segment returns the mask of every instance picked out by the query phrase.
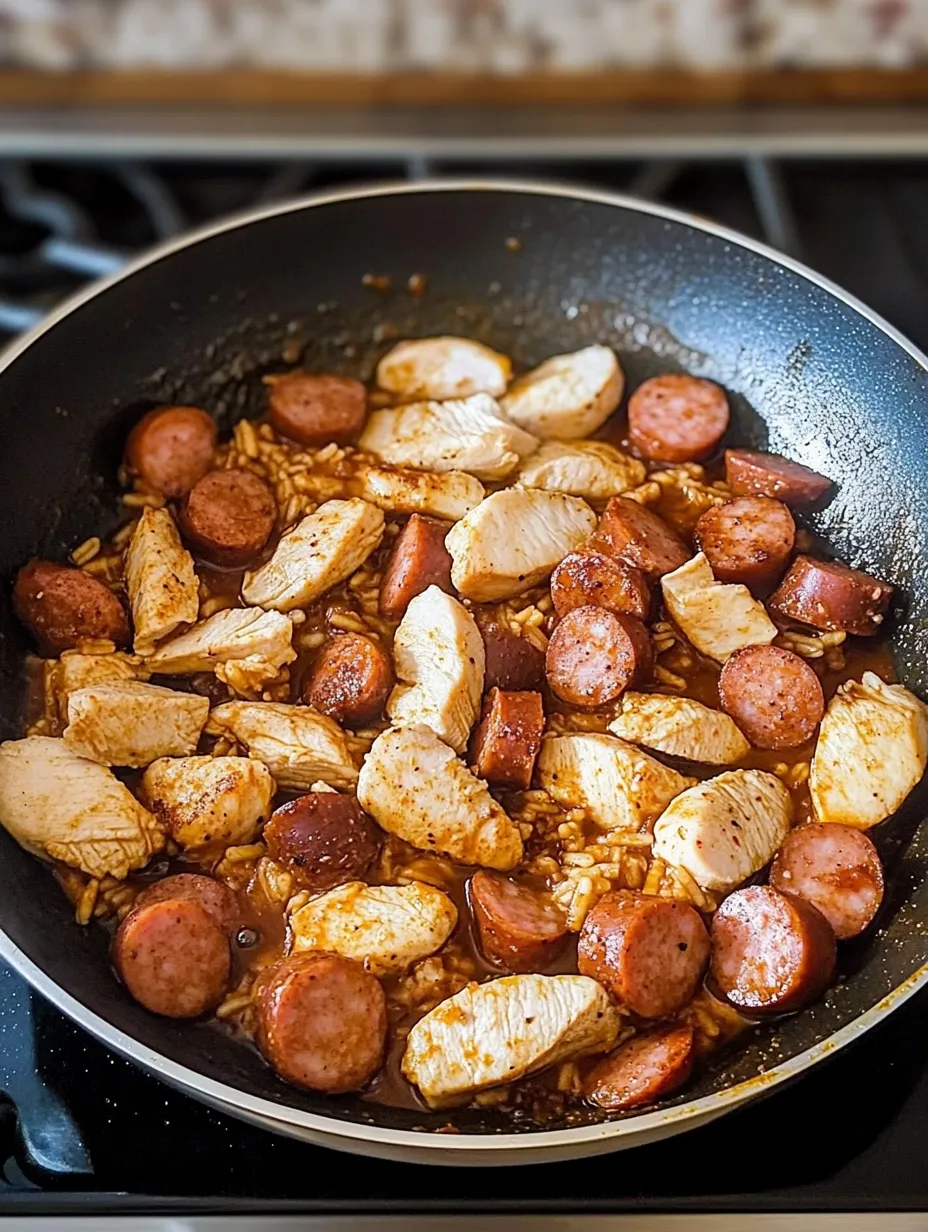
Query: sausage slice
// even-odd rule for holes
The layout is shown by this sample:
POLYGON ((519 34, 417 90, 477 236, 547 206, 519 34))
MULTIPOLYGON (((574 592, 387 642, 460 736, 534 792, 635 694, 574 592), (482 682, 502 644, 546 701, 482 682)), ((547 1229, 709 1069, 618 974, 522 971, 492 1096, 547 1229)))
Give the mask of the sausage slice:
POLYGON ((653 671, 653 649, 649 633, 643 624, 634 617, 591 606, 571 610, 557 626, 548 644, 545 661, 546 676, 552 691, 561 699, 580 708, 591 709, 613 702, 632 684, 648 678, 653 671))
POLYGON ((794 561, 786 575, 769 600, 769 608, 787 619, 810 625, 818 629, 868 636, 880 632, 893 592, 892 586, 865 573, 835 561, 827 562, 800 555, 794 561))
POLYGON ((266 980, 259 995, 257 1041, 262 1053, 281 1077, 299 1086, 329 1093, 340 1093, 360 1089, 376 1072, 383 1061, 387 1024, 386 999, 380 983, 357 962, 335 955, 312 951, 293 955, 279 963, 266 980))
POLYGON ((718 684, 721 706, 756 747, 766 749, 788 749, 800 747, 812 738, 825 713, 825 700, 820 680, 810 665, 794 653, 773 645, 751 645, 735 651, 722 668, 718 684))
POLYGON ((612 611, 631 615, 642 621, 647 621, 651 604, 651 596, 648 581, 639 569, 622 559, 594 550, 580 550, 567 555, 554 570, 550 582, 551 595, 557 616, 562 617, 575 608, 585 606, 598 606, 612 611))
POLYGON ((607 1111, 620 1111, 654 1102, 671 1093, 687 1081, 692 1071, 695 1049, 693 1028, 687 1024, 654 1028, 633 1037, 595 1065, 588 1074, 583 1086, 584 1097, 591 1103, 607 1111))
POLYGON ((735 496, 766 496, 780 501, 792 508, 805 508, 820 500, 833 486, 832 481, 816 472, 781 455, 749 450, 725 450, 726 479, 735 496))
POLYGON ((242 925, 244 913, 233 890, 226 885, 209 876, 193 873, 182 873, 163 878, 149 885, 138 895, 133 905, 134 910, 155 903, 171 900, 184 900, 197 903, 210 915, 228 937, 232 938, 242 925))
POLYGON ((730 415, 725 391, 713 382, 683 374, 665 374, 645 381, 631 395, 628 405, 629 437, 631 443, 644 457, 656 462, 679 463, 701 459, 715 449, 728 427, 730 415))
POLYGON ((541 970, 559 954, 567 937, 567 922, 565 914, 549 895, 495 872, 480 869, 471 880, 469 890, 471 904, 478 929, 480 947, 488 959, 514 973, 527 973, 541 970))
POLYGON ((268 414, 273 427, 282 435, 300 444, 311 446, 332 443, 346 444, 356 440, 363 428, 367 416, 365 386, 356 379, 334 374, 314 374, 296 371, 266 379, 269 386, 268 414))
POLYGON ((385 650, 371 639, 358 634, 346 633, 338 636, 323 647, 304 685, 303 699, 322 713, 350 726, 358 726, 380 717, 393 683, 393 671, 389 656, 385 650))
POLYGON ((130 472, 140 477, 148 487, 170 499, 177 499, 187 494, 211 466, 217 438, 216 424, 206 411, 192 406, 174 406, 155 409, 143 415, 131 431, 126 444, 126 463, 130 472))
POLYGON ((371 819, 362 810, 356 798, 331 792, 310 792, 277 808, 265 826, 263 835, 270 857, 288 867, 300 885, 316 894, 349 881, 361 879, 379 853, 382 835, 371 819))
POLYGON ((400 619, 411 600, 435 584, 448 594, 456 594, 451 579, 452 559, 445 546, 445 537, 450 528, 447 523, 418 514, 413 514, 397 538, 382 575, 379 597, 380 614, 387 619, 400 619))
POLYGON ((477 775, 489 782, 522 790, 528 789, 543 735, 544 717, 541 693, 504 691, 493 687, 484 699, 482 716, 473 738, 473 757, 477 775))
POLYGON ((781 891, 790 891, 817 908, 829 923, 839 940, 849 939, 863 932, 874 919, 883 898, 884 881, 881 863, 875 846, 865 833, 850 826, 827 823, 803 825, 792 830, 778 851, 770 870, 770 884, 781 891))
POLYGON ((37 559, 19 569, 13 589, 13 602, 17 616, 34 637, 42 654, 53 657, 86 641, 109 639, 118 647, 127 646, 130 636, 127 615, 118 597, 100 580, 79 569, 37 559))
POLYGON ((665 574, 678 568, 690 558, 691 553, 683 542, 659 516, 637 502, 624 497, 613 497, 608 504, 593 537, 593 544, 608 553, 617 556, 640 569, 651 582, 656 582, 665 574))
POLYGON ((179 513, 179 521, 182 532, 197 554, 209 562, 223 567, 241 567, 251 562, 266 545, 275 525, 277 509, 273 493, 263 480, 246 469, 213 470, 201 478, 192 489, 179 513))
POLYGON ((727 583, 741 583, 751 587, 760 587, 771 583, 782 574, 789 561, 795 541, 795 524, 788 508, 781 502, 765 497, 740 497, 709 509, 699 518, 694 533, 697 546, 706 556, 717 580, 727 583))
POLYGON ((540 688, 544 681, 545 653, 527 639, 492 619, 488 619, 478 608, 474 614, 483 637, 485 649, 485 666, 484 687, 488 690, 495 687, 510 691, 531 691, 540 688))
POLYGON ((709 936, 698 912, 688 903, 636 893, 614 892, 605 894, 586 916, 578 941, 578 971, 597 979, 620 1003, 644 1018, 659 1018, 673 1013, 689 1001, 699 985, 709 959, 710 947, 709 936))
POLYGON ((753 1012, 782 1012, 799 1009, 815 999, 830 983, 836 963, 836 940, 830 924, 817 908, 796 895, 765 885, 754 885, 730 893, 713 916, 711 973, 725 997, 738 1009, 753 1012))

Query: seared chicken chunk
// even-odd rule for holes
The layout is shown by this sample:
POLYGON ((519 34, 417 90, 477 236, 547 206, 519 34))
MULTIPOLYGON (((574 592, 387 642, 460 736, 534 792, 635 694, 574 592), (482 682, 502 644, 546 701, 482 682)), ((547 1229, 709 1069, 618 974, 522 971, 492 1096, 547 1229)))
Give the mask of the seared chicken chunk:
POLYGON ((876 825, 896 812, 924 774, 928 760, 928 707, 903 686, 888 684, 871 672, 866 672, 859 683, 852 680, 840 686, 826 709, 812 761, 809 784, 815 818, 822 823, 839 823, 863 829, 876 825))
POLYGON ((463 753, 479 712, 484 681, 485 653, 483 640, 473 616, 460 602, 434 585, 411 600, 395 635, 393 650, 396 673, 401 683, 394 688, 387 703, 387 712, 394 726, 425 724, 458 753, 463 753))
POLYGON ((559 493, 530 489, 507 489, 490 495, 451 529, 444 542, 453 559, 452 581, 463 597, 476 601, 489 602, 513 597, 531 588, 544 579, 565 555, 579 546, 593 532, 597 517, 585 501, 559 493))
POLYGON ((184 756, 195 751, 209 711, 209 700, 205 697, 135 681, 122 681, 87 686, 70 694, 68 700, 68 725, 63 734, 64 742, 74 753, 105 765, 115 766, 142 767, 161 757, 184 756))
POLYGON ((276 612, 266 612, 258 607, 223 609, 161 646, 148 661, 149 670, 158 674, 175 675, 214 671, 217 665, 258 658, 276 669, 296 659, 296 654, 291 645, 293 628, 288 618, 276 612))
POLYGON ((57 660, 44 661, 46 712, 53 720, 62 724, 67 724, 67 699, 72 692, 90 685, 149 679, 150 672, 140 657, 119 652, 102 655, 85 654, 78 651, 67 651, 57 660))
POLYGON ((656 694, 626 692, 620 700, 621 713, 609 724, 609 731, 630 743, 640 744, 668 755, 710 765, 728 765, 739 761, 750 752, 750 743, 728 715, 689 698, 656 694))
POLYGON ((251 755, 265 764, 280 787, 308 790, 317 778, 336 788, 352 789, 358 777, 358 768, 344 732, 333 720, 301 706, 278 703, 231 701, 217 707, 211 712, 206 728, 207 733, 227 737, 246 747, 251 755))
POLYGON ((108 768, 74 754, 60 738, 32 737, 0 744, 0 822, 23 847, 37 855, 61 861, 98 879, 108 874, 122 880, 131 870, 143 867, 165 845, 164 825, 143 807, 108 768))
POLYGON ((624 376, 614 352, 603 345, 592 345, 573 353, 554 356, 515 382, 501 401, 504 411, 513 421, 542 439, 574 440, 594 433, 618 407, 624 388, 624 376))
POLYGON ((217 849, 254 842, 262 822, 270 816, 276 784, 266 766, 254 758, 193 756, 181 758, 161 758, 147 768, 140 781, 139 796, 144 804, 166 827, 173 840, 189 851, 217 849))
POLYGON ((355 479, 356 494, 384 511, 402 514, 418 513, 456 522, 484 499, 485 489, 477 478, 462 471, 452 470, 439 473, 409 469, 370 466, 362 469, 355 479))
POLYGON ((378 386, 407 400, 428 399, 442 400, 465 397, 482 392, 497 396, 505 391, 511 374, 511 363, 507 357, 476 341, 451 335, 400 341, 382 358, 377 367, 376 378, 378 386))
POLYGON ((698 652, 723 664, 733 652, 745 646, 772 643, 778 631, 760 602, 754 599, 747 587, 741 584, 724 584, 716 581, 706 557, 701 553, 660 580, 665 604, 672 618, 698 652))
POLYGON ((476 864, 504 870, 514 867, 522 857, 522 842, 519 829, 490 794, 485 783, 472 774, 454 752, 426 726, 395 728, 378 736, 362 765, 357 791, 361 806, 386 830, 422 850, 443 853, 465 864, 476 864))
POLYGON ((433 1109, 458 1104, 480 1091, 518 1079, 566 1059, 608 1051, 615 1044, 621 1016, 600 984, 587 976, 524 974, 500 977, 480 985, 472 983, 421 1018, 410 1031, 402 1064, 403 1074, 416 1086, 433 1109))
POLYGON ((661 814, 670 801, 694 781, 652 758, 633 745, 610 735, 594 733, 578 733, 547 737, 543 740, 537 764, 538 783, 563 807, 584 807, 596 825, 605 830, 617 828, 641 829, 661 814))
POLYGON ((385 885, 369 886, 361 881, 354 881, 340 886, 312 899, 288 917, 295 951, 315 949, 339 954, 362 963, 376 976, 398 973, 418 960, 434 953, 446 942, 457 922, 457 910, 448 895, 429 884, 417 880, 402 886, 385 885))
POLYGON ((351 575, 379 545, 384 531, 383 511, 366 501, 355 498, 347 501, 332 500, 323 504, 312 514, 305 517, 281 538, 270 560, 255 571, 245 575, 241 596, 247 603, 284 612, 307 606, 327 591, 351 575))
POLYGON ((641 484, 646 476, 645 464, 607 443, 598 441, 580 441, 574 442, 548 441, 524 461, 514 480, 519 486, 560 492, 594 501, 605 501, 641 484))
POLYGON ((179 626, 193 624, 197 619, 199 610, 198 583, 192 556, 182 545, 173 517, 167 509, 145 508, 134 531, 126 553, 125 574, 135 633, 134 648, 137 654, 150 655, 156 644, 176 631, 179 626))
POLYGON ((728 771, 689 788, 673 800, 655 824, 653 854, 669 864, 685 868, 703 889, 726 892, 739 885, 769 861, 788 833, 793 818, 789 791, 775 775, 752 769, 728 771))
POLYGON ((430 401, 412 403, 394 409, 375 411, 369 417, 358 447, 392 465, 436 472, 465 471, 481 479, 494 480, 504 479, 518 466, 520 459, 532 453, 538 444, 536 439, 504 418, 497 402, 487 394, 480 393, 466 398, 444 402, 430 401))

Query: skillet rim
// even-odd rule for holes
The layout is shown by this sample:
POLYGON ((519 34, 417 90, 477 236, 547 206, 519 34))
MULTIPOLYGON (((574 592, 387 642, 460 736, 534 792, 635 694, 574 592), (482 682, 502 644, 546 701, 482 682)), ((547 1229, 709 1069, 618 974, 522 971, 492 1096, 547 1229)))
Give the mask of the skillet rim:
MULTIPOLYGON (((665 1110, 570 1129, 494 1135, 472 1134, 437 1135, 419 1131, 390 1129, 332 1118, 253 1096, 171 1060, 112 1025, 59 986, 0 929, 0 957, 46 999, 94 1037, 169 1084, 220 1109, 284 1133, 296 1130, 325 1145, 351 1151, 368 1142, 387 1154, 391 1149, 433 1157, 427 1162, 468 1162, 467 1157, 507 1152, 515 1164, 518 1157, 563 1152, 564 1158, 621 1147, 623 1138, 650 1140, 683 1131, 689 1122, 702 1123, 778 1087, 853 1042, 928 983, 927 962, 882 999, 824 1040, 756 1077, 665 1110)), ((109 288, 166 257, 215 236, 269 218, 352 200, 419 193, 497 192, 549 196, 622 208, 677 223, 760 255, 823 289, 869 321, 928 372, 928 357, 889 322, 835 282, 764 243, 690 213, 621 194, 544 181, 488 178, 441 178, 408 183, 401 181, 304 195, 282 203, 239 212, 158 244, 110 275, 86 286, 64 301, 32 329, 0 353, 0 375, 59 322, 109 288)))

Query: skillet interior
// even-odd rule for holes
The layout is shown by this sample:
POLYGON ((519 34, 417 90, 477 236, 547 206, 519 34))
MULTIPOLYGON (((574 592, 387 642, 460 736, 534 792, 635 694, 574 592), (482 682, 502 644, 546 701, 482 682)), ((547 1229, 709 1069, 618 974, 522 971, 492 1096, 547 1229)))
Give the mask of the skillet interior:
MULTIPOLYGON (((928 517, 920 497, 928 475, 928 371, 876 324, 816 283, 726 239, 628 206, 500 189, 416 192, 345 200, 262 218, 169 254, 114 285, 60 321, 0 372, 0 415, 3 421, 0 646, 0 722, 4 739, 20 733, 22 633, 9 608, 9 581, 14 569, 36 550, 64 559, 70 545, 114 522, 116 466, 128 425, 146 406, 168 401, 204 404, 226 424, 262 406, 261 373, 293 363, 301 346, 306 365, 367 376, 383 347, 374 328, 388 319, 401 335, 452 332, 478 337, 527 364, 589 342, 604 341, 620 352, 631 386, 655 372, 680 367, 722 382, 733 395, 737 438, 781 451, 837 479, 839 494, 812 522, 842 559, 869 568, 900 586, 904 618, 892 640, 900 676, 910 687, 928 694, 928 597, 923 562, 928 560, 928 517), (361 285, 365 273, 389 274, 397 290, 386 293, 361 285), (428 292, 418 299, 404 289, 411 273, 428 275, 428 292), (512 235, 522 241, 516 253, 504 243, 512 235)), ((348 1099, 315 1098, 278 1082, 255 1055, 208 1028, 159 1021, 124 996, 110 975, 102 930, 76 928, 70 909, 45 869, 0 832, 0 927, 48 976, 103 1019, 173 1060, 261 1098, 342 1119, 407 1130, 449 1121, 348 1099)), ((926 792, 917 792, 884 841, 898 856, 884 928, 845 955, 847 978, 821 1005, 742 1041, 734 1056, 717 1058, 678 1102, 719 1090, 806 1050, 866 1010, 928 960, 928 826, 920 824, 926 792)), ((456 1115, 465 1132, 532 1130, 486 1110, 456 1115)))

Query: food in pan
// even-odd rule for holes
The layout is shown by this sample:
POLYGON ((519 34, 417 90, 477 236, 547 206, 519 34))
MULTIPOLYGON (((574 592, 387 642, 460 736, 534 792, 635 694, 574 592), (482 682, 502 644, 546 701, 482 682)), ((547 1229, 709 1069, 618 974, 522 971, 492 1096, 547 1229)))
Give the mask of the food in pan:
POLYGON ((29 668, 42 696, 22 739, 0 745, 0 821, 21 844, 49 863, 83 922, 111 929, 113 967, 127 994, 157 1015, 206 1020, 256 1046, 285 1082, 443 1110, 474 1102, 547 1119, 635 1110, 679 1091, 706 1053, 773 1014, 802 1010, 835 981, 843 943, 871 927, 884 897, 880 834, 926 771, 928 710, 895 680, 881 634, 893 587, 825 555, 802 524, 802 512, 829 496, 830 480, 783 456, 724 446, 730 423, 726 391, 708 380, 673 372, 642 381, 619 412, 626 378, 608 346, 588 346, 513 377, 511 360, 474 340, 442 337, 401 341, 380 360, 373 390, 346 376, 295 371, 266 376, 268 413, 218 442, 212 418, 200 407, 157 407, 140 418, 125 445, 126 521, 109 541, 87 540, 66 564, 33 559, 16 576, 13 602, 35 645, 29 668))

